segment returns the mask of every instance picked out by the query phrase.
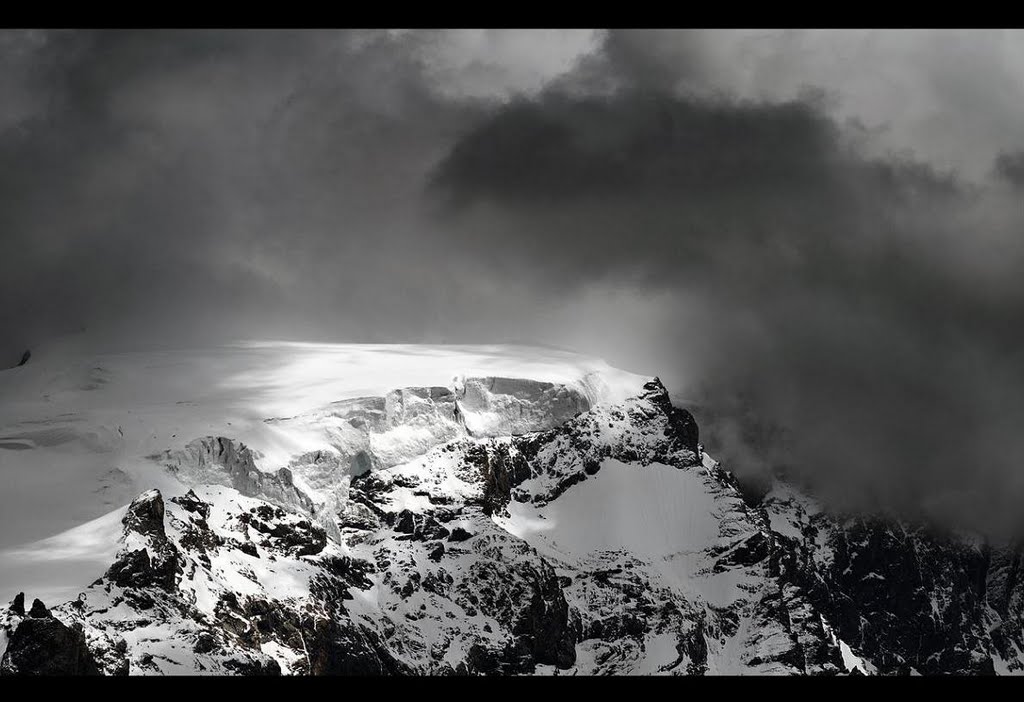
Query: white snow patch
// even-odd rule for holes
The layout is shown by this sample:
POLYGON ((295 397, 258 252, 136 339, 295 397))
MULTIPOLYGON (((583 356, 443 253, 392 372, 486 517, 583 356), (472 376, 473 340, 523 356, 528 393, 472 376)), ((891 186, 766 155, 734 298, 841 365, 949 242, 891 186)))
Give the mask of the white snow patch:
POLYGON ((570 489, 556 500, 541 508, 528 504, 513 502, 508 505, 510 518, 496 518, 496 522, 511 533, 541 550, 581 556, 599 550, 623 550, 638 556, 658 558, 705 549, 719 537, 719 520, 715 517, 716 503, 698 472, 655 463, 645 466, 631 465, 612 459, 604 460, 598 473, 570 489))
POLYGON ((839 647, 844 667, 849 673, 858 668, 863 673, 867 675, 873 675, 878 672, 874 665, 854 653, 853 649, 844 641, 840 639, 824 617, 821 618, 823 629, 833 645, 837 645, 839 647))
POLYGON ((292 673, 292 669, 295 664, 303 660, 303 655, 299 655, 290 649, 274 641, 269 641, 261 643, 261 651, 275 659, 281 667, 282 673, 286 675, 292 673))

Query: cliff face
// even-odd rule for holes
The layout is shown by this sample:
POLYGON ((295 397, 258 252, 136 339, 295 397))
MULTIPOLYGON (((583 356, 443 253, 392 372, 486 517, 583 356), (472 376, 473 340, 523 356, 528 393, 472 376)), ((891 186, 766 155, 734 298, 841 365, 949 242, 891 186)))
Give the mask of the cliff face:
POLYGON ((1022 666, 1021 584, 1017 569, 1021 551, 1018 545, 993 545, 972 537, 936 534, 914 525, 853 517, 840 518, 822 512, 812 501, 788 487, 779 485, 763 502, 784 556, 784 578, 803 590, 846 645, 858 651, 864 662, 859 668, 883 673, 960 674, 1021 673, 1022 666))
POLYGON ((939 537, 898 524, 834 517, 782 483, 755 505, 746 504, 730 474, 699 449, 697 425, 687 411, 674 407, 664 387, 654 378, 622 402, 594 402, 573 386, 482 378, 445 387, 415 387, 329 406, 279 422, 302 422, 334 437, 330 449, 298 453, 288 466, 267 472, 244 443, 225 437, 198 437, 181 450, 154 454, 155 463, 182 482, 178 491, 146 490, 129 505, 120 521, 117 553, 106 571, 75 599, 47 610, 41 602, 26 615, 22 599, 0 616, 0 673, 368 674, 715 674, 974 673, 1015 672, 1022 668, 1020 549, 939 537))

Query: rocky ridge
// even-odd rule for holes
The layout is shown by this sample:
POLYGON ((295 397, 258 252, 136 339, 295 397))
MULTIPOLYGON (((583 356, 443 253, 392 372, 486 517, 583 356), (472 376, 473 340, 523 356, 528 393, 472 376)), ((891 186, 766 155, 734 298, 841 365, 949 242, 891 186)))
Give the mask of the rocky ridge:
POLYGON ((681 674, 1012 673, 1022 669, 1020 547, 995 547, 958 537, 941 537, 903 525, 830 515, 784 483, 753 505, 746 502, 733 476, 700 450, 696 423, 655 378, 624 403, 593 403, 576 391, 552 384, 463 381, 454 388, 406 388, 381 397, 336 403, 302 418, 332 432, 332 451, 297 456, 285 469, 263 472, 254 453, 225 437, 199 438, 181 452, 156 456, 190 487, 168 498, 154 489, 137 496, 125 513, 119 553, 107 571, 71 602, 25 611, 23 599, 0 615, 0 673, 207 674, 681 674))

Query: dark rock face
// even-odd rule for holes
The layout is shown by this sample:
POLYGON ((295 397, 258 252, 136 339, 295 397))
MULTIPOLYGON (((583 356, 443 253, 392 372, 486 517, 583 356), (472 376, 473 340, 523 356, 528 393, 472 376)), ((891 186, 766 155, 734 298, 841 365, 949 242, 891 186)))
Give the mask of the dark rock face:
POLYGON ((872 522, 860 522, 845 530, 834 540, 835 562, 825 573, 824 586, 833 605, 826 610, 832 612, 840 632, 857 632, 852 638, 868 657, 881 668, 900 672, 911 666, 925 674, 955 671, 970 674, 994 673, 991 658, 974 657, 974 652, 982 649, 980 642, 986 635, 981 616, 985 565, 985 559, 981 553, 946 545, 922 534, 907 533, 898 527, 872 522))
POLYGON ((200 500, 193 490, 190 489, 185 495, 173 498, 172 501, 180 505, 187 511, 199 515, 204 521, 209 517, 210 511, 210 505, 200 500))
MULTIPOLYGON (((182 533, 179 542, 182 548, 195 554, 204 565, 210 566, 209 554, 226 543, 226 539, 213 531, 210 527, 207 520, 210 514, 211 505, 198 498, 194 491, 190 490, 185 495, 172 498, 171 502, 181 506, 189 515, 189 520, 181 525, 182 533)), ((237 543, 236 548, 245 553, 258 557, 258 552, 255 545, 250 542, 246 541, 237 543)))
POLYGON ((462 527, 457 527, 452 530, 448 538, 448 541, 453 542, 461 542, 470 539, 473 535, 462 527))
POLYGON ((689 411, 672 405, 667 390, 658 378, 644 385, 645 394, 644 398, 649 400, 668 416, 669 435, 673 441, 693 452, 697 452, 699 441, 699 431, 697 423, 689 411))
POLYGON ((30 360, 31 356, 31 350, 26 349, 23 353, 16 367, 24 366, 30 360))
POLYGON ((9 606, 9 612, 19 616, 25 616, 25 609, 24 602, 25 598, 24 593, 18 593, 9 606))
POLYGON ((150 536, 158 540, 166 540, 166 535, 164 525, 164 503, 160 491, 152 490, 141 495, 132 502, 122 522, 125 528, 144 536, 150 536))
POLYGON ((254 661, 230 659, 224 663, 228 669, 239 675, 248 676, 281 676, 281 671, 280 664, 275 660, 271 659, 267 661, 254 661))
POLYGON ((485 515, 489 515, 502 511, 511 499, 511 489, 531 476, 531 470, 526 461, 519 455, 512 455, 506 446, 480 446, 478 451, 469 450, 467 460, 475 463, 479 466, 484 485, 482 507, 485 515))
POLYGON ((999 664, 1010 671, 1021 669, 1018 660, 1022 639, 1022 621, 1019 612, 1013 612, 1016 548, 993 549, 981 543, 911 525, 870 518, 854 518, 818 513, 803 521, 802 542, 780 536, 775 550, 780 580, 829 622, 836 634, 882 674, 936 674, 991 675, 999 664))
POLYGON ((70 627, 54 618, 41 601, 36 599, 28 616, 19 622, 10 637, 7 648, 0 663, 0 675, 96 675, 100 674, 86 641, 81 627, 70 627))
POLYGON ((423 541, 441 539, 448 537, 450 532, 433 515, 418 515, 408 510, 404 510, 398 515, 393 527, 395 531, 412 539, 423 541))
POLYGON ((106 575, 113 582, 121 587, 138 587, 157 586, 169 591, 174 585, 174 578, 176 571, 176 565, 173 559, 162 558, 152 559, 147 549, 140 549, 128 553, 117 560, 108 571, 106 575))
POLYGON ((562 668, 569 668, 576 660, 575 644, 579 634, 578 625, 572 616, 559 580, 551 566, 546 561, 541 561, 540 567, 532 572, 532 594, 529 599, 529 604, 522 613, 512 629, 514 634, 524 637, 522 641, 535 663, 552 665, 562 668))
POLYGON ((174 589, 179 568, 177 548, 167 539, 164 522, 165 509, 163 499, 159 491, 151 489, 133 501, 122 521, 126 534, 135 534, 145 546, 134 550, 124 550, 105 575, 118 586, 141 588, 153 586, 168 590, 174 589))
POLYGON ((410 674, 411 670, 395 658, 375 633, 358 626, 342 624, 332 619, 324 619, 317 622, 308 648, 311 675, 345 675, 368 676, 410 674))
POLYGON ((327 544, 327 537, 323 528, 306 519, 282 521, 286 513, 280 508, 273 509, 268 506, 263 506, 251 513, 242 515, 241 521, 265 536, 264 544, 299 556, 314 555, 321 552, 327 544))

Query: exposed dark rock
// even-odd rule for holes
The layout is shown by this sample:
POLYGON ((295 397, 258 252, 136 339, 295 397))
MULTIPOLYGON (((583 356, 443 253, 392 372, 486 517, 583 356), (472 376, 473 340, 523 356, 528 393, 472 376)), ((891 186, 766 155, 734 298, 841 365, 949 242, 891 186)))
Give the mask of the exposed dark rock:
POLYGON ((531 665, 529 658, 529 652, 518 642, 497 650, 486 647, 478 643, 474 643, 468 650, 466 660, 457 670, 459 674, 488 675, 513 675, 531 672, 535 666, 531 665))
POLYGON ((161 556, 152 559, 146 547, 134 551, 126 552, 120 556, 106 573, 106 577, 116 584, 122 587, 141 587, 156 586, 168 591, 174 588, 177 565, 173 557, 161 556))
POLYGON ((99 675, 99 671, 80 627, 69 627, 53 617, 40 602, 36 599, 29 618, 22 619, 11 635, 7 648, 0 663, 0 675, 99 675))
POLYGON ((528 605, 522 612, 513 629, 513 633, 522 637, 536 663, 554 665, 561 668, 567 668, 573 665, 576 659, 575 647, 578 631, 573 620, 558 578, 550 566, 542 561, 540 570, 534 573, 533 592, 528 605))
POLYGON ((256 545, 249 541, 241 541, 231 545, 243 553, 255 557, 259 557, 259 553, 256 545))
POLYGON ((168 591, 174 588, 179 567, 176 547, 167 539, 164 522, 164 503, 159 490, 150 490, 137 497, 129 506, 125 516, 122 520, 126 533, 131 532, 146 538, 148 543, 145 547, 129 551, 125 550, 120 553, 118 558, 107 572, 106 577, 122 587, 143 587, 156 586, 168 591))
POLYGON ((500 445, 489 446, 485 445, 477 445, 467 451, 466 460, 479 468, 483 481, 482 507, 484 514, 489 515, 503 511, 511 498, 511 489, 531 477, 531 470, 529 464, 521 454, 510 455, 507 447, 500 445))
POLYGON ((279 508, 275 511, 263 505, 255 516, 248 514, 241 515, 241 521, 266 536, 279 548, 298 556, 319 554, 326 547, 327 539, 325 529, 307 519, 284 520, 285 512, 279 508))
POLYGON ((718 556, 714 568, 715 572, 722 572, 730 568, 742 565, 751 565, 762 561, 769 557, 771 550, 771 543, 768 537, 762 532, 754 532, 752 535, 738 544, 724 548, 721 552, 713 555, 718 556))
POLYGON ((392 655, 376 633, 354 624, 342 624, 334 620, 322 619, 317 621, 307 645, 312 675, 383 675, 408 674, 412 672, 392 655))
POLYGON ((393 526, 394 530, 415 540, 425 541, 445 538, 449 536, 449 530, 430 514, 417 514, 404 509, 398 516, 393 526))
MULTIPOLYGON (((347 528, 367 531, 376 530, 380 525, 380 519, 371 507, 356 501, 350 500, 345 506, 338 516, 338 526, 343 529, 347 528)), ((357 497, 363 497, 357 494, 357 497)))
POLYGON ((225 661, 224 665, 238 675, 249 676, 281 676, 281 671, 280 664, 271 657, 261 661, 230 659, 225 661))
POLYGON ((222 595, 215 608, 215 615, 219 628, 243 648, 259 650, 262 640, 259 630, 249 618, 234 593, 229 592, 222 595))
POLYGON ((138 497, 130 504, 126 514, 122 521, 125 528, 146 536, 153 536, 160 540, 166 540, 164 520, 165 507, 162 497, 158 490, 149 490, 138 497))
POLYGON ((365 590, 373 586, 367 575, 374 570, 373 564, 366 561, 352 558, 348 556, 341 557, 329 557, 324 559, 323 564, 327 572, 349 587, 354 587, 365 590))
POLYGON ((186 511, 200 515, 204 520, 208 518, 210 513, 210 505, 199 498, 191 488, 185 495, 171 498, 171 501, 183 507, 186 511))
POLYGON ((816 515, 816 528, 827 533, 826 545, 834 555, 825 568, 814 563, 813 552, 805 545, 796 560, 781 559, 779 571, 784 581, 795 583, 806 600, 832 624, 837 634, 882 672, 901 675, 912 670, 922 674, 993 674, 992 653, 1020 640, 1020 625, 1009 620, 989 631, 986 611, 989 606, 996 611, 1007 606, 1005 581, 1007 558, 990 559, 986 551, 939 534, 873 519, 842 520, 816 515), (992 581, 1001 585, 986 594, 986 575, 994 567, 992 581))
POLYGON ((448 538, 448 542, 461 542, 472 538, 473 534, 461 527, 455 527, 451 532, 448 538))
POLYGON ((9 607, 9 611, 14 614, 21 616, 25 616, 25 596, 23 592, 17 594, 10 604, 9 607))
POLYGON ((216 649, 217 645, 216 639, 212 633, 206 631, 202 631, 197 634, 193 649, 197 653, 208 653, 216 649))
POLYGON ((698 452, 699 438, 699 431, 697 423, 691 413, 684 409, 676 407, 671 403, 667 390, 658 377, 644 385, 645 394, 643 397, 657 406, 669 419, 668 425, 670 438, 694 453, 698 452))

